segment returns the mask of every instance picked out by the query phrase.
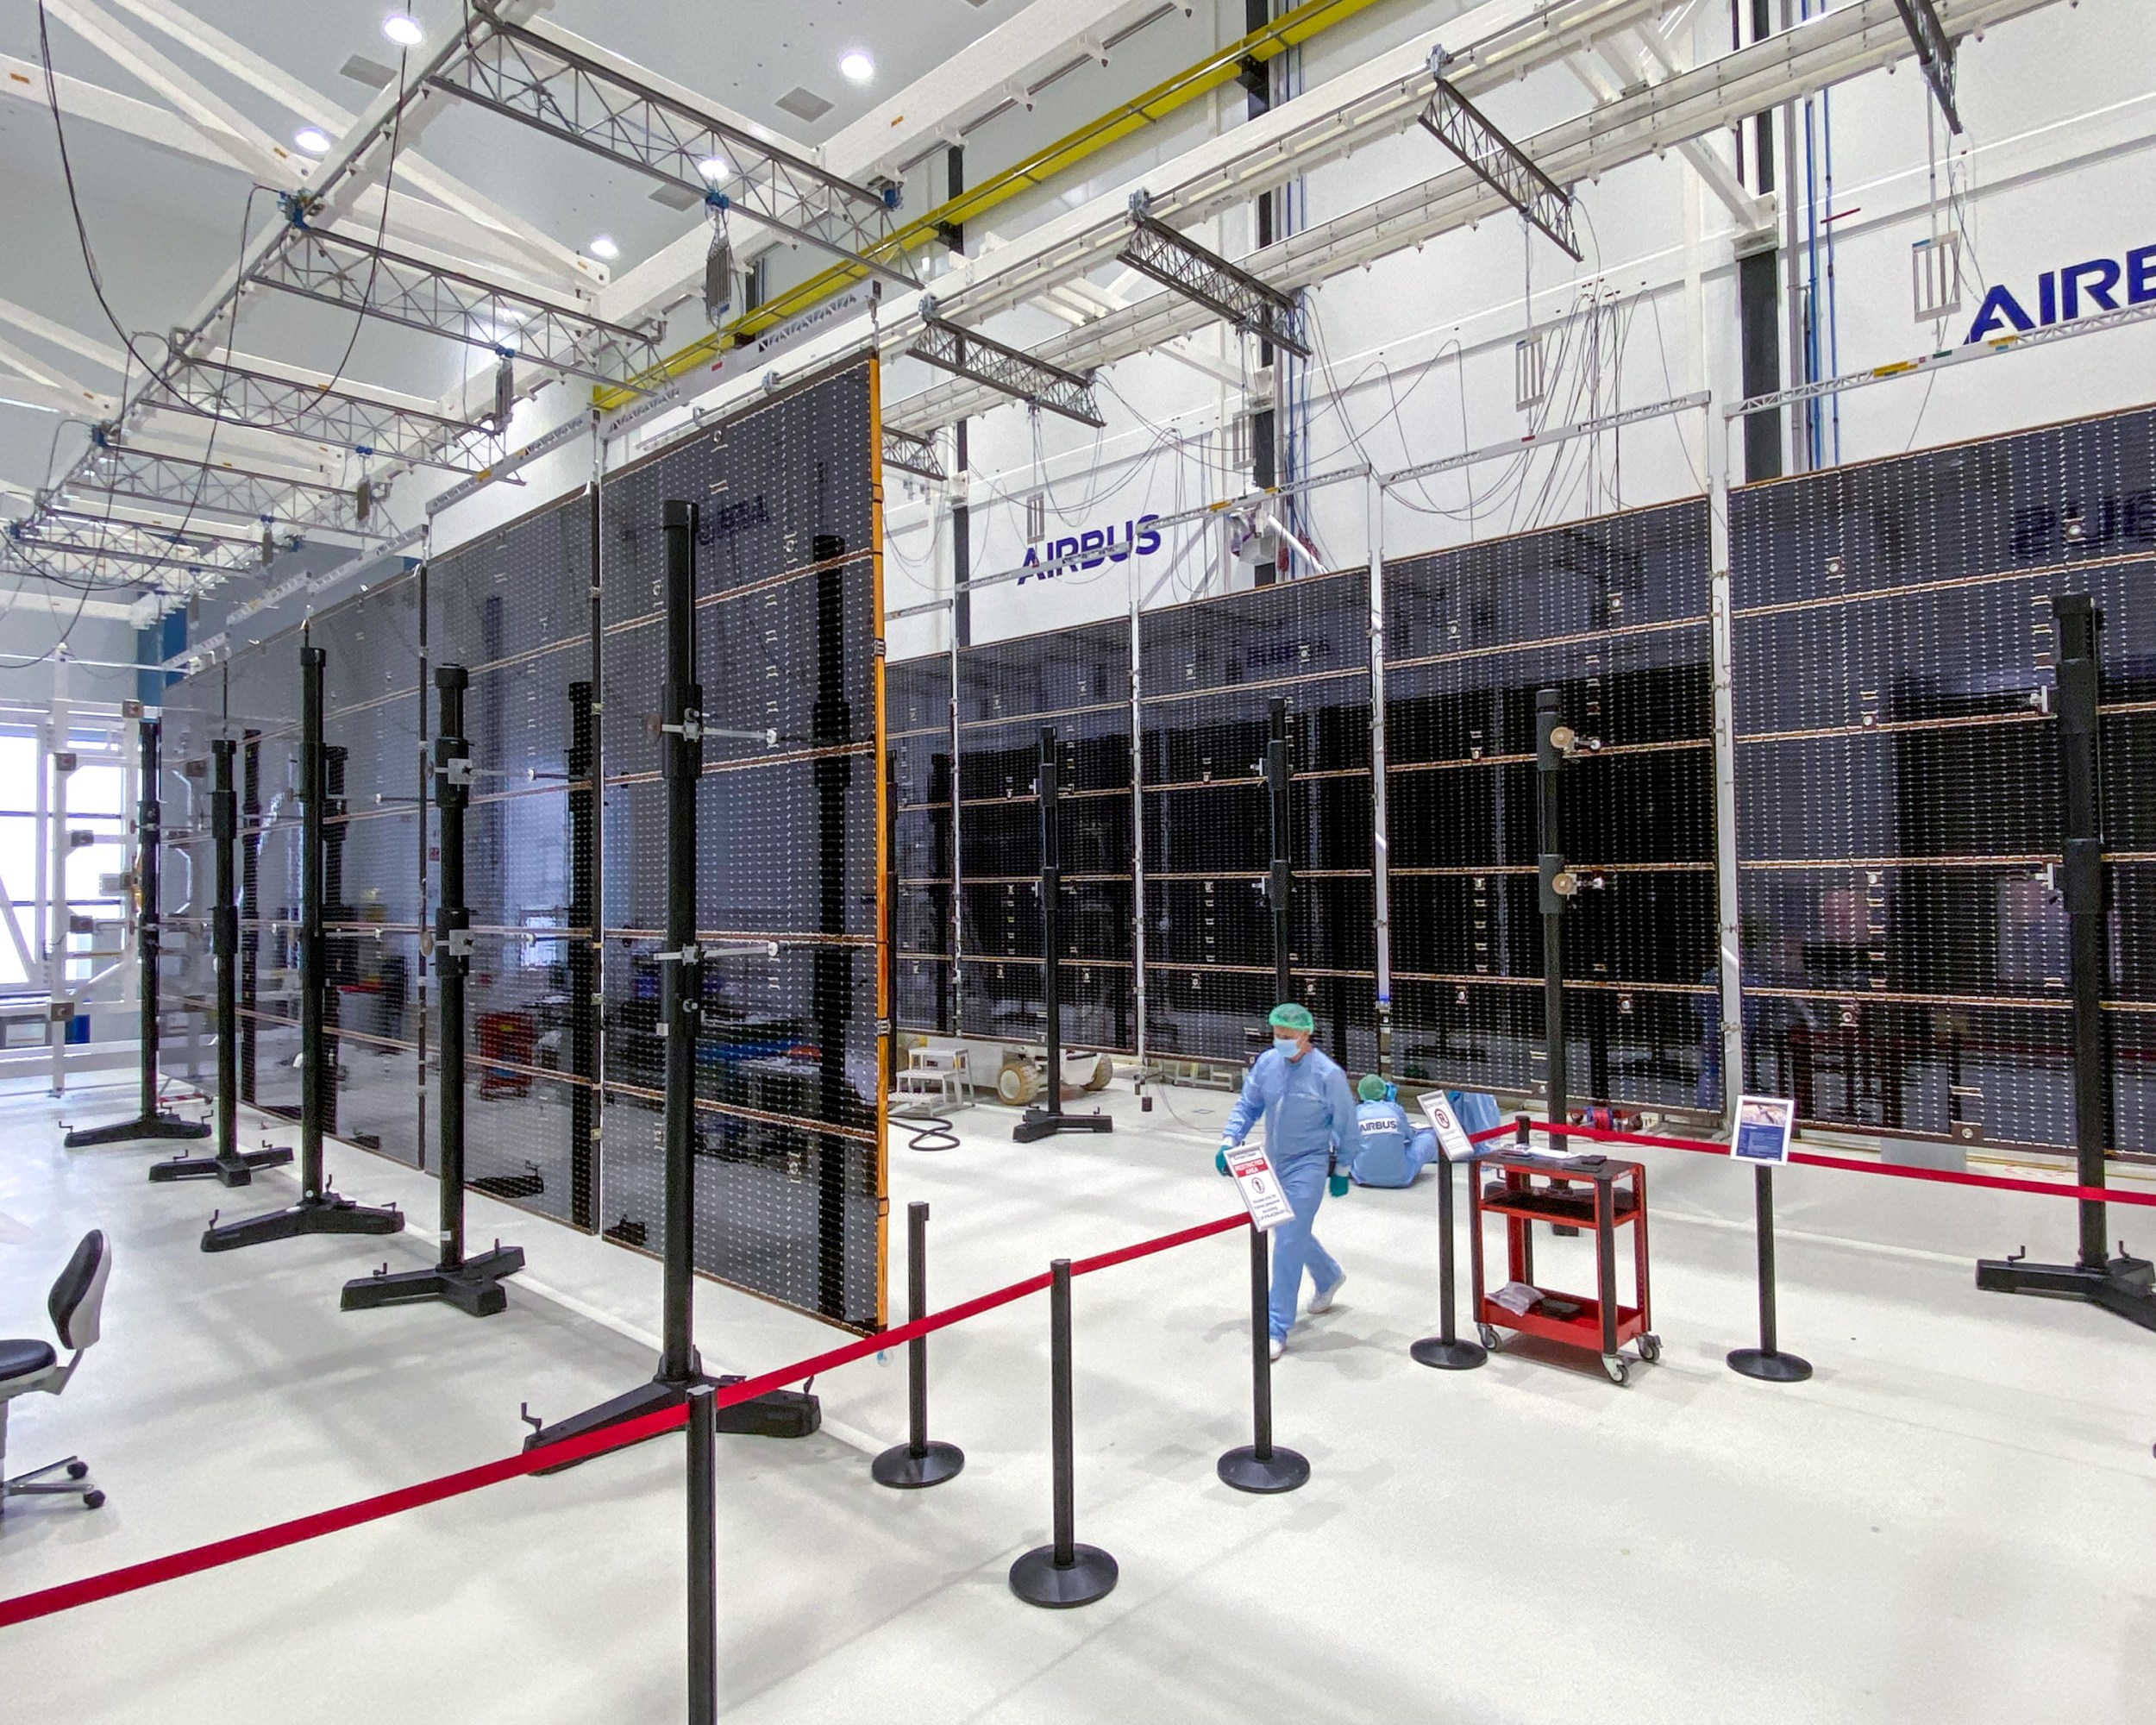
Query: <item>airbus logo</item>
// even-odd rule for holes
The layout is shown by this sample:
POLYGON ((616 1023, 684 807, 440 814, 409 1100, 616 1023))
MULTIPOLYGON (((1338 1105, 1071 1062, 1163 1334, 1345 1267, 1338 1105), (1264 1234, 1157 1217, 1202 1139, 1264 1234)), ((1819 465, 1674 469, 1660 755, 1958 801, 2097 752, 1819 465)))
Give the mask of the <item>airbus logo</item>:
POLYGON ((2126 252, 2122 259, 2096 258, 2040 274, 2036 285, 2036 315, 2033 319, 2025 304, 2002 284, 1988 290, 1964 342, 1965 346, 2004 333, 2019 333, 2074 320, 2096 310, 2114 311, 2128 306, 2156 302, 2156 244, 2126 252))
POLYGON ((1158 550, 1162 536, 1150 525, 1160 518, 1156 512, 1120 524, 1120 538, 1115 524, 1027 547, 1022 565, 1030 571, 1039 566, 1037 574, 1020 574, 1018 585, 1031 579, 1050 579, 1072 568, 1094 569, 1108 561, 1125 562, 1134 552, 1142 558, 1158 550))

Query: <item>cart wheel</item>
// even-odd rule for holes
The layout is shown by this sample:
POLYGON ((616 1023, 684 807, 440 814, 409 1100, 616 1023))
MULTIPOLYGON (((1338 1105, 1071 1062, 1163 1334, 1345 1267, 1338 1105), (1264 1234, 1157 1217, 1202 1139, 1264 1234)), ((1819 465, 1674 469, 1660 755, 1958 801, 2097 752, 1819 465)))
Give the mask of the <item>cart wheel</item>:
POLYGON ((1478 1337, 1486 1350, 1495 1351, 1499 1347, 1501 1340, 1500 1333, 1495 1328, 1487 1323, 1477 1322, 1478 1337))
POLYGON ((1026 1063, 1018 1063, 1003 1067, 998 1075, 997 1089, 1000 1099, 1010 1106, 1021 1106, 1032 1101, 1039 1095, 1043 1086, 1041 1076, 1033 1067, 1026 1063))
POLYGON ((1613 1383, 1621 1387, 1628 1384, 1630 1363, 1624 1356, 1618 1354, 1606 1354, 1601 1357, 1605 1368, 1613 1383))
POLYGON ((1639 1335, 1637 1339, 1637 1346, 1639 1357, 1644 1363, 1658 1364, 1662 1356, 1662 1345, 1658 1337, 1650 1333, 1639 1335))

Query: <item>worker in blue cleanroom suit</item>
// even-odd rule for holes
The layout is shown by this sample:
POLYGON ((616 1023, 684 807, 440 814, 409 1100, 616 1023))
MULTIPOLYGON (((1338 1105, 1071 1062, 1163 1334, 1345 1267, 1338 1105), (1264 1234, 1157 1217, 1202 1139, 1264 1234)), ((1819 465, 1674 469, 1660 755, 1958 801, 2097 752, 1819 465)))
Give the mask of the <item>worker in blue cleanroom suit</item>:
POLYGON ((1216 1167, 1226 1173, 1225 1154, 1263 1117, 1267 1154, 1294 1214, 1273 1231, 1269 1329, 1273 1358, 1281 1356, 1294 1318, 1302 1276, 1307 1267, 1315 1289, 1309 1308, 1313 1314, 1331 1308, 1344 1274, 1313 1236, 1313 1224, 1330 1178, 1333 1196, 1344 1195, 1357 1146, 1356 1100, 1339 1066, 1311 1043, 1314 1023, 1307 1008, 1293 1002, 1278 1005, 1269 1016, 1274 1044, 1252 1063, 1243 1090, 1226 1122, 1216 1167), (1336 1153, 1340 1172, 1332 1172, 1336 1153))
POLYGON ((1390 1094, 1391 1088, 1382 1076, 1373 1074, 1363 1076, 1357 1088, 1360 1101, 1356 1112, 1358 1141, 1351 1169, 1352 1182, 1359 1186, 1395 1189, 1410 1186, 1424 1168, 1437 1158, 1435 1130, 1427 1126, 1416 1126, 1390 1094))

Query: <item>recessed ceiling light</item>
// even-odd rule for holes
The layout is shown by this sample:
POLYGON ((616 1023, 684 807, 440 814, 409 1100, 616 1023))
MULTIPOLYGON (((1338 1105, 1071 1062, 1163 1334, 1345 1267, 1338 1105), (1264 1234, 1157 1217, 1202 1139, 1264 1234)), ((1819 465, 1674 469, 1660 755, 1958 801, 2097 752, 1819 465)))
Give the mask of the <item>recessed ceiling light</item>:
POLYGON ((423 39, 424 32, 416 20, 406 14, 391 14, 384 19, 381 26, 382 33, 386 39, 402 47, 417 46, 423 39))
POLYGON ((305 126, 294 135, 294 143, 298 149, 310 155, 324 154, 331 147, 332 141, 326 133, 317 128, 305 126))
POLYGON ((839 71, 852 82, 863 83, 873 78, 874 72, 874 62, 866 52, 856 49, 845 53, 839 63, 839 71))
POLYGON ((730 165, 723 157, 713 156, 699 161, 699 171, 706 180, 715 183, 731 172, 730 165))
POLYGON ((591 255, 603 260, 612 260, 619 256, 619 246, 610 235, 602 235, 593 238, 585 248, 591 255))

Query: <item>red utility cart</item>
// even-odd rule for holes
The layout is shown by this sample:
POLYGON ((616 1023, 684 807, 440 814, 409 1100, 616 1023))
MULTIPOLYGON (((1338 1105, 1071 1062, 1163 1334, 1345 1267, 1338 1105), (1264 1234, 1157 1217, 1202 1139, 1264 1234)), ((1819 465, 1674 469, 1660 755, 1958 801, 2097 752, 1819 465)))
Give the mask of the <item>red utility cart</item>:
POLYGON ((1560 1157, 1513 1152, 1492 1153, 1479 1159, 1470 1183, 1472 1307, 1482 1343, 1494 1350, 1501 1328, 1598 1352, 1609 1377, 1620 1386, 1627 1383, 1632 1360, 1620 1351, 1626 1342, 1637 1342, 1639 1360, 1653 1364, 1662 1349, 1651 1327, 1645 1170, 1641 1164, 1595 1156, 1560 1157), (1591 1227, 1595 1242, 1597 1293, 1593 1296, 1541 1289, 1534 1277, 1532 1227, 1538 1222, 1569 1228, 1591 1227), (1482 1220, 1486 1214, 1501 1216, 1506 1225, 1507 1280, 1539 1288, 1543 1300, 1525 1313, 1515 1313, 1491 1299, 1486 1284, 1482 1220), (1632 1229, 1634 1304, 1620 1304, 1617 1287, 1617 1229, 1632 1229))

